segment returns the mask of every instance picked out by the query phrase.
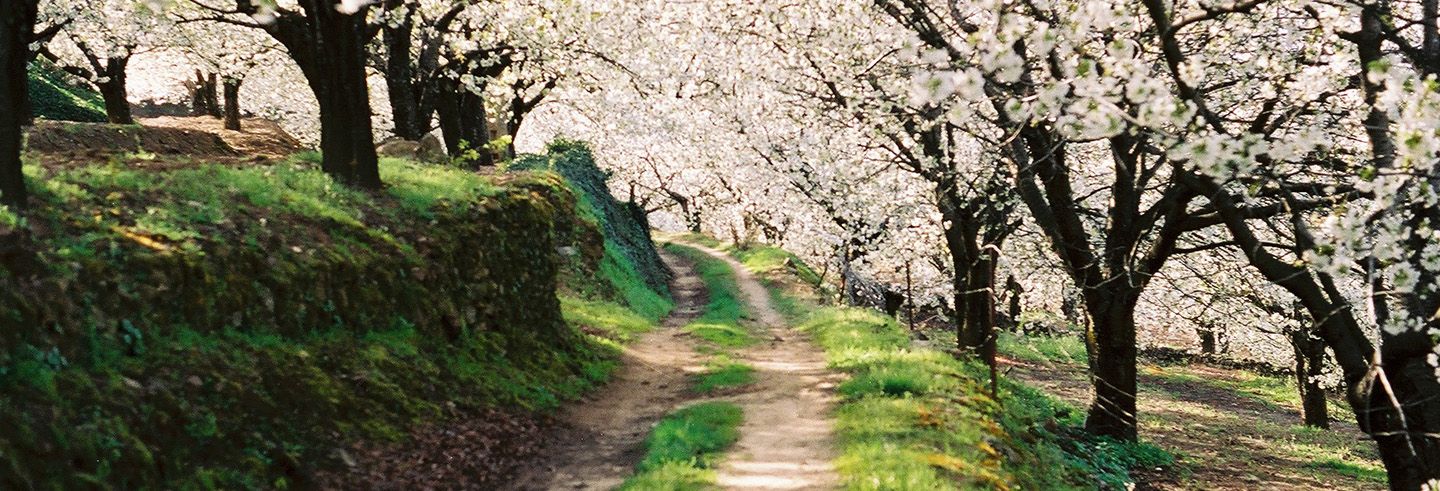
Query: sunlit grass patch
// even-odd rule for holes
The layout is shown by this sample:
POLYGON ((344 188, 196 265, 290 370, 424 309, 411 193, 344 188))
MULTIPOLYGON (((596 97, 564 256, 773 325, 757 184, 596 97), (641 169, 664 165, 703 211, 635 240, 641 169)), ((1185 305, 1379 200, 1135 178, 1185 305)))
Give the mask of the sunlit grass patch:
POLYGON ((836 463, 848 489, 885 490, 934 489, 1089 489, 1097 487, 1125 488, 1129 468, 1138 465, 1172 465, 1170 454, 1148 444, 1117 444, 1084 438, 1080 428, 1082 413, 1032 388, 1001 379, 1000 403, 990 396, 985 368, 932 349, 913 346, 905 330, 881 313, 858 309, 826 308, 813 312, 797 329, 810 333, 826 351, 829 365, 852 375, 839 389, 846 399, 837 411, 836 431, 842 443, 842 455, 836 463))
POLYGON ((1307 468, 1327 469, 1346 476, 1370 482, 1381 483, 1388 483, 1388 478, 1385 469, 1363 463, 1355 463, 1333 458, 1325 458, 1306 463, 1307 468))
POLYGON ((678 490, 699 489, 713 486, 715 479, 712 469, 717 462, 721 452, 739 439, 738 427, 744 417, 740 407, 729 402, 710 402, 693 405, 673 412, 658 423, 645 442, 646 454, 637 467, 637 474, 626 481, 620 488, 626 490, 678 490))
POLYGON ((637 335, 647 332, 656 326, 655 322, 645 318, 631 310, 611 302, 586 300, 567 296, 561 296, 562 312, 567 322, 583 332, 627 343, 637 335))
POLYGON ((393 158, 380 158, 379 165, 381 180, 386 183, 386 191, 395 196, 402 207, 415 214, 425 216, 441 202, 459 203, 492 194, 498 189, 488 178, 458 167, 424 164, 393 158))
POLYGON ((1027 336, 1009 332, 1000 332, 997 341, 997 348, 1000 353, 1019 360, 1041 363, 1059 363, 1086 364, 1087 354, 1083 340, 1076 336, 1027 336))

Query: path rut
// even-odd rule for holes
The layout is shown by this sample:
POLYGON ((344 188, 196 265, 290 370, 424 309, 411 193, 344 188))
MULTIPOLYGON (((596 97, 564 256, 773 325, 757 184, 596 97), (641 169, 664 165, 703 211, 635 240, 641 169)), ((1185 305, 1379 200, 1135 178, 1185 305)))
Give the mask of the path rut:
POLYGON ((727 262, 735 273, 736 281, 750 309, 750 316, 763 327, 762 345, 741 351, 738 357, 755 367, 756 383, 743 394, 728 398, 742 407, 744 414, 739 440, 728 452, 719 469, 719 484, 726 489, 745 490, 825 490, 839 488, 839 479, 831 463, 837 456, 833 430, 834 388, 840 377, 827 370, 824 354, 802 334, 789 331, 782 315, 772 306, 769 292, 746 268, 729 255, 697 244, 683 243, 727 262))
POLYGON ((689 376, 703 370, 703 361, 694 349, 695 341, 679 329, 701 313, 706 297, 703 284, 688 261, 662 252, 662 258, 677 275, 670 286, 677 305, 661 328, 642 335, 628 346, 622 356, 622 365, 610 382, 586 400, 572 405, 560 417, 565 429, 542 454, 546 459, 520 472, 515 481, 503 490, 609 490, 618 486, 630 475, 643 453, 642 442, 658 419, 689 400, 689 376))
MULTIPOLYGON (((738 394, 716 398, 739 404, 745 413, 738 442, 727 452, 718 470, 718 484, 727 490, 827 490, 839 488, 839 479, 831 463, 836 457, 833 429, 834 388, 840 377, 826 369, 824 355, 804 335, 786 330, 784 318, 771 305, 769 292, 749 271, 728 255, 700 245, 680 242, 726 262, 735 272, 736 281, 749 308, 750 320, 759 324, 761 344, 738 352, 735 356, 755 368, 756 382, 738 394)), ((506 490, 613 489, 623 483, 643 454, 643 440, 658 420, 678 407, 703 400, 688 390, 691 376, 703 370, 704 358, 695 351, 696 340, 679 329, 701 313, 707 296, 693 265, 676 256, 662 253, 662 257, 677 274, 671 287, 678 306, 661 329, 643 335, 624 350, 623 364, 613 380, 588 400, 571 406, 560 418, 567 429, 542 454, 548 458, 522 471, 506 490)))

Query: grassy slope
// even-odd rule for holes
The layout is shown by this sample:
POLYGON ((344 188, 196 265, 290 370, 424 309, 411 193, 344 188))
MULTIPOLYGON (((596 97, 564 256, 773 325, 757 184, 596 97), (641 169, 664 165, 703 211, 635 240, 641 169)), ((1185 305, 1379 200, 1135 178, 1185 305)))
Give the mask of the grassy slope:
POLYGON ((31 64, 28 76, 28 88, 36 117, 53 120, 88 122, 106 122, 104 106, 99 94, 90 87, 70 83, 68 77, 48 62, 42 60, 31 64))
MULTIPOLYGON (((1230 479, 1240 479, 1251 473, 1267 474, 1266 470, 1252 468, 1251 461, 1272 461, 1277 457, 1296 461, 1301 469, 1286 470, 1309 475, 1323 482, 1340 482, 1345 478, 1367 483, 1386 483, 1385 473, 1370 447, 1351 433, 1313 429, 1300 425, 1299 413, 1300 401, 1293 379, 1234 369, 1220 369, 1179 365, 1141 364, 1142 404, 1152 401, 1164 411, 1141 411, 1141 427, 1161 438, 1174 435, 1181 467, 1197 467, 1176 472, 1178 480, 1197 479, 1187 475, 1198 473, 1225 474, 1208 468, 1228 468, 1237 470, 1230 479), (1235 405, 1248 403, 1257 406, 1255 410, 1278 415, 1292 422, 1286 425, 1255 414, 1238 415, 1235 405), (1224 452, 1215 452, 1199 444, 1232 440, 1237 434, 1246 434, 1244 446, 1226 445, 1224 452), (1231 401, 1206 401, 1202 394, 1225 393, 1231 401)), ((1085 350, 1082 340, 1072 336, 1023 336, 1003 332, 998 348, 1005 356, 1072 374, 1077 379, 1084 370, 1085 350)), ((1331 415, 1345 415, 1349 411, 1342 401, 1331 399, 1331 415)), ((1339 426, 1350 426, 1350 422, 1340 421, 1339 426)))
POLYGON ((1123 445, 1086 439, 1079 429, 1083 413, 1032 388, 1002 378, 999 403, 988 394, 988 374, 982 366, 957 360, 942 352, 913 345, 903 328, 881 314, 863 309, 815 306, 813 271, 783 249, 758 244, 742 251, 709 239, 701 239, 729 251, 755 273, 763 275, 782 313, 799 322, 798 329, 811 333, 826 352, 831 366, 851 375, 839 389, 843 399, 837 411, 837 431, 843 449, 837 465, 848 489, 1084 489, 1100 487, 1123 488, 1130 467, 1168 465, 1174 458, 1150 445, 1123 445))
MULTIPOLYGON (((624 304, 634 295, 563 299, 564 317, 585 342, 550 341, 551 345, 523 353, 506 353, 507 341, 492 333, 465 332, 452 341, 433 336, 402 319, 372 326, 317 326, 299 335, 241 329, 201 330, 175 325, 164 329, 122 324, 115 333, 92 331, 87 357, 75 360, 38 347, 0 361, 0 422, 23 432, 0 438, 0 488, 72 487, 101 482, 122 487, 239 488, 302 486, 310 471, 341 466, 331 449, 353 439, 402 440, 411 426, 463 410, 495 406, 548 412, 604 380, 616 365, 615 344, 649 328, 668 310, 668 301, 652 290, 637 309, 624 304)), ((72 264, 113 261, 125 256, 116 243, 141 243, 162 253, 203 257, 209 240, 254 241, 264 227, 282 227, 295 216, 328 224, 324 242, 305 242, 306 229, 295 229, 301 247, 323 254, 366 254, 365 243, 393 243, 403 251, 411 245, 390 229, 364 225, 374 212, 390 223, 425 223, 437 208, 486 199, 505 185, 458 169, 391 160, 381 161, 387 191, 379 196, 357 193, 336 185, 303 158, 283 165, 240 168, 206 165, 167 171, 141 171, 113 164, 59 171, 26 168, 39 202, 27 218, 0 210, 0 225, 77 233, 35 233, 45 263, 63 277, 72 264)), ((620 262, 600 269, 601 279, 622 290, 645 284, 620 262)))

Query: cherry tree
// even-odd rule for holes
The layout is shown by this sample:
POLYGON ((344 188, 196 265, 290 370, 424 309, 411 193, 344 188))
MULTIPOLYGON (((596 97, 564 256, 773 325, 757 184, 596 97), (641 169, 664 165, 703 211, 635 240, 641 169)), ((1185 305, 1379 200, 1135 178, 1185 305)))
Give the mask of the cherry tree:
POLYGON ((65 0, 46 0, 40 3, 41 15, 55 23, 64 23, 64 37, 57 42, 46 43, 39 52, 66 71, 94 85, 102 97, 109 122, 119 124, 133 124, 127 88, 128 66, 133 56, 160 45, 170 24, 164 14, 147 4, 128 0, 108 0, 97 6, 92 2, 65 0))
POLYGON ((191 22, 182 24, 171 37, 171 46, 183 50, 187 59, 195 68, 197 79, 194 83, 196 95, 203 100, 197 109, 204 109, 205 113, 223 117, 225 129, 241 131, 241 118, 240 91, 247 77, 259 70, 272 71, 276 69, 277 57, 281 56, 282 47, 256 29, 231 24, 211 22, 191 22), (217 84, 223 97, 223 105, 215 93, 217 84))
POLYGON ((0 107, 8 108, 0 113, 0 201, 11 208, 23 208, 26 203, 26 192, 21 157, 22 137, 21 128, 28 116, 20 108, 28 107, 27 66, 31 58, 30 46, 35 34, 35 25, 38 15, 37 2, 32 0, 16 0, 0 3, 0 107))
POLYGON ((204 0, 192 0, 195 6, 210 13, 208 20, 263 30, 284 47, 303 74, 318 103, 321 132, 322 170, 342 182, 364 188, 377 188, 381 186, 371 120, 371 101, 365 64, 367 46, 376 33, 367 20, 374 4, 355 0, 300 0, 292 4, 274 4, 249 0, 236 0, 228 6, 208 3, 204 0))

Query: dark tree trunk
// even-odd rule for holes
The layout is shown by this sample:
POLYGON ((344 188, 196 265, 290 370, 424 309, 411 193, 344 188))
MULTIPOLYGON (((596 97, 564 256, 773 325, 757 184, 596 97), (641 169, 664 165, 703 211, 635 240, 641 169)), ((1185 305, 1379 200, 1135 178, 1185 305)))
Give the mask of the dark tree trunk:
POLYGON ((195 70, 195 80, 191 82, 192 88, 191 100, 193 114, 197 116, 208 116, 221 117, 221 109, 217 95, 217 75, 213 73, 208 74, 195 70))
POLYGON ((465 157, 476 166, 491 166, 495 165, 495 159, 488 146, 490 140, 488 131, 486 111, 483 97, 468 90, 462 89, 457 96, 459 102, 460 132, 464 147, 475 152, 465 157))
POLYGON ((224 128, 228 130, 237 131, 242 131, 241 116, 241 110, 239 100, 239 93, 243 80, 236 78, 226 77, 223 82, 224 104, 224 128))
POLYGON ((1318 380, 1324 369, 1325 349, 1323 340, 1315 337, 1305 330, 1297 330, 1290 333, 1290 341, 1294 354, 1294 366, 1297 388, 1302 401, 1302 419, 1306 426, 1329 429, 1329 421, 1327 397, 1318 380))
POLYGON ((1008 307, 1007 312, 1008 320, 1011 324, 1010 328, 1018 332, 1021 324, 1020 318, 1022 310, 1022 296, 1024 292, 1024 288, 1016 279, 1013 275, 1007 277, 1006 287, 1008 299, 1008 307))
MULTIPOLYGON (((995 298, 996 284, 995 274, 997 259, 995 252, 999 247, 988 247, 981 217, 970 207, 965 207, 966 201, 950 192, 954 185, 941 183, 937 187, 938 200, 941 214, 945 222, 945 241, 951 260, 953 296, 956 307, 957 349, 961 352, 970 354, 993 369, 996 362, 996 302, 995 298)), ((997 242, 988 246, 999 246, 997 242)))
POLYGON ((1204 323, 1196 329, 1200 342, 1200 350, 1202 355, 1214 355, 1218 354, 1217 332, 1209 323, 1204 323))
POLYGON ((1092 434, 1110 437, 1125 441, 1134 441, 1137 437, 1137 411, 1136 400, 1137 388, 1136 367, 1137 351, 1134 312, 1140 293, 1139 289, 1119 288, 1112 290, 1098 290, 1093 288, 1084 293, 1090 324, 1086 334, 1087 348, 1090 360, 1089 369, 1095 394, 1086 418, 1086 430, 1092 434))
POLYGON ((417 77, 412 49, 413 45, 414 21, 413 10, 399 19, 395 25, 387 25, 383 30, 383 42, 386 48, 385 76, 394 127, 393 131, 396 137, 417 142, 427 131, 429 126, 428 114, 422 114, 421 105, 421 85, 416 83, 417 77))
POLYGON ((1440 381, 1425 359, 1435 343, 1417 331, 1396 336, 1382 332, 1382 346, 1377 360, 1376 349, 1352 313, 1361 310, 1352 307, 1332 278, 1297 266, 1270 253, 1247 223, 1238 199, 1211 181, 1192 180, 1198 190, 1210 197, 1236 242, 1251 264, 1269 280, 1290 292, 1316 321, 1315 332, 1330 350, 1345 379, 1348 402, 1360 428, 1374 439, 1387 471, 1391 489, 1415 491, 1431 480, 1440 479, 1440 440, 1433 436, 1440 433, 1440 381))
MULTIPOLYGON (((267 31, 284 46, 302 71, 316 98, 320 109, 322 169, 338 181, 363 188, 377 189, 381 186, 372 128, 366 72, 366 46, 371 35, 366 20, 366 10, 349 14, 337 11, 337 2, 324 0, 305 0, 300 3, 305 13, 286 12, 267 27, 267 31)), ((255 6, 247 2, 242 10, 258 10, 255 6)))
POLYGON ((0 203, 17 208, 25 208, 26 194, 21 158, 22 134, 21 128, 25 118, 21 111, 3 109, 25 107, 29 100, 28 93, 27 63, 29 59, 29 47, 37 14, 36 2, 32 0, 0 0, 0 203))
POLYGON ((458 83, 451 80, 441 80, 436 83, 434 90, 435 108, 438 118, 443 140, 449 155, 455 157, 461 153, 462 129, 462 119, 458 83))
POLYGON ((135 124, 128 99, 127 78, 127 68, 129 60, 129 55, 121 57, 112 57, 107 59, 100 74, 106 78, 105 82, 97 83, 97 87, 102 97, 105 107, 108 122, 114 124, 135 124))

